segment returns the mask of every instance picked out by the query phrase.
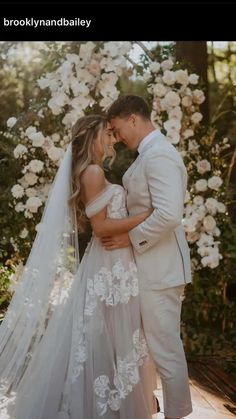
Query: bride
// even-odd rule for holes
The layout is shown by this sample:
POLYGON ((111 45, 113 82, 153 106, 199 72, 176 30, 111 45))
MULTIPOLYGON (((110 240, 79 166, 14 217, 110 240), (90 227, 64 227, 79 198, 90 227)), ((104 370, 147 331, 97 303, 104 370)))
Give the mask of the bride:
POLYGON ((116 141, 105 118, 96 114, 80 118, 72 129, 72 141, 68 147, 51 188, 36 238, 0 330, 0 419, 150 419, 156 407, 153 391, 155 387, 155 370, 147 348, 142 329, 139 302, 138 278, 131 247, 110 251, 103 249, 100 240, 101 236, 129 231, 150 215, 150 210, 131 217, 127 215, 125 191, 122 186, 107 182, 102 167, 104 158, 109 157, 113 162, 115 155, 113 146, 116 141), (88 218, 91 224, 93 234, 81 262, 79 263, 78 232, 84 229, 88 218))

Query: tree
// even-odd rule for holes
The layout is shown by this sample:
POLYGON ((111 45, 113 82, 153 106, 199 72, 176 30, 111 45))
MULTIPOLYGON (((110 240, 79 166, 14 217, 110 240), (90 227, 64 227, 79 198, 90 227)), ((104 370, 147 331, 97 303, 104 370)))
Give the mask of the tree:
POLYGON ((184 64, 187 63, 193 66, 193 70, 199 75, 204 84, 204 90, 206 99, 204 103, 203 103, 201 107, 201 111, 203 114, 203 121, 206 125, 209 121, 209 98, 208 79, 207 72, 208 66, 207 41, 176 41, 176 59, 184 64))

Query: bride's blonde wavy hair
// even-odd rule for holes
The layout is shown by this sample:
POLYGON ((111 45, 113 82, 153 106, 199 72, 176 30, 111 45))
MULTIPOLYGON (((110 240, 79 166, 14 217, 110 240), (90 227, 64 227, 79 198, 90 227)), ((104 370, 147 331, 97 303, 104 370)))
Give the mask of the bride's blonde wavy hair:
MULTIPOLYGON (((87 219, 84 204, 81 198, 81 176, 84 171, 90 164, 94 164, 94 149, 93 151, 94 142, 99 136, 106 127, 108 123, 107 119, 101 115, 90 115, 81 117, 72 128, 72 173, 71 177, 72 187, 72 195, 69 201, 70 206, 75 209, 76 212, 77 224, 79 232, 84 232, 86 229, 87 219)), ((108 156, 105 144, 103 144, 104 148, 104 153, 102 163, 108 156)), ((109 163, 110 168, 115 158, 115 149, 114 152, 109 163)))

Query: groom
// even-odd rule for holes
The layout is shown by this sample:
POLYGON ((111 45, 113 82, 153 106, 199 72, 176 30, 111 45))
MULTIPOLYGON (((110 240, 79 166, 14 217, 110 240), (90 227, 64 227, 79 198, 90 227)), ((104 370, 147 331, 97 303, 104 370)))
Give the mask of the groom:
POLYGON ((155 129, 150 119, 150 111, 147 104, 141 97, 133 95, 126 95, 118 98, 111 106, 108 112, 108 117, 117 140, 122 142, 131 150, 137 150, 139 155, 123 176, 123 183, 127 193, 127 205, 130 216, 136 214, 153 207, 153 213, 142 223, 127 234, 103 238, 103 244, 107 250, 117 249, 132 244, 139 273, 141 307, 144 329, 149 348, 162 382, 165 419, 178 419, 191 413, 192 409, 188 379, 187 365, 180 335, 180 324, 181 308, 185 285, 191 281, 189 250, 181 223, 187 182, 186 170, 180 155, 174 147, 159 130, 155 129))

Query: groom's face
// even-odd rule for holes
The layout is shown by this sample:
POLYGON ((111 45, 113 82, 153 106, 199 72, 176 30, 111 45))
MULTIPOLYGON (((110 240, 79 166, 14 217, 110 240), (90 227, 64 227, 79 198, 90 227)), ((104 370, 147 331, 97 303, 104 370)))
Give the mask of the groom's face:
POLYGON ((131 115, 127 117, 116 117, 112 118, 110 122, 113 133, 117 141, 117 142, 121 141, 131 150, 135 149, 138 147, 137 138, 138 140, 137 131, 137 127, 135 123, 135 119, 136 117, 135 115, 131 115))

